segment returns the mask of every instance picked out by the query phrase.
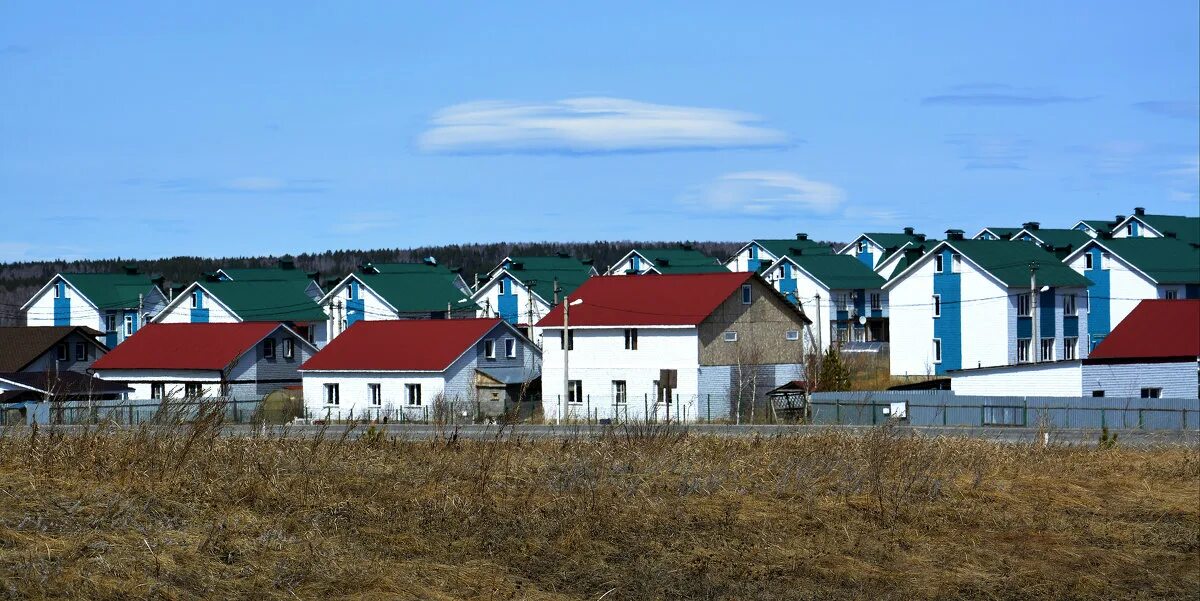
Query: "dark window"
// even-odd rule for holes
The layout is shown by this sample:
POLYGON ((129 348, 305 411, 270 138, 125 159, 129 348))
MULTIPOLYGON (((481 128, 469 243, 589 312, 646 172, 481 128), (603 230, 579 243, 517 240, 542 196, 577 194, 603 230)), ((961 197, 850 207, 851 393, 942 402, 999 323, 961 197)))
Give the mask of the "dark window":
POLYGON ((381 384, 377 383, 369 383, 368 386, 369 399, 371 405, 379 406, 382 402, 381 384))
POLYGON ((1089 270, 1093 269, 1093 254, 1089 252, 1085 254, 1085 270, 1089 270))
POLYGON ((490 339, 485 341, 485 354, 486 358, 490 359, 494 359, 496 356, 495 339, 490 339))
POLYGON ((627 401, 627 383, 623 380, 614 380, 612 382, 614 401, 615 404, 625 404, 627 401))
POLYGON ((505 354, 507 358, 515 358, 517 354, 516 351, 516 340, 512 338, 507 338, 504 340, 505 344, 505 354))
POLYGON ((1141 388, 1141 398, 1161 398, 1162 388, 1141 388))
POLYGON ((933 316, 938 318, 941 314, 941 299, 940 295, 935 294, 933 297, 933 316))
POLYGON ((88 356, 88 348, 85 342, 75 342, 75 357, 76 361, 83 361, 87 360, 88 356))
POLYGON ((568 403, 583 403, 583 397, 582 380, 569 380, 568 397, 568 403))
POLYGON ((283 352, 284 358, 289 360, 294 358, 295 350, 295 340, 290 337, 283 339, 283 352))
POLYGON ((422 403, 422 399, 421 384, 406 384, 405 387, 407 405, 414 406, 420 406, 422 403))
POLYGON ((746 284, 741 287, 742 301, 743 304, 751 304, 752 300, 752 288, 750 284, 746 284))
POLYGON ((935 272, 939 273, 943 272, 943 255, 939 254, 934 256, 934 262, 935 272))
POLYGON ((942 341, 939 339, 933 339, 933 357, 935 363, 940 363, 942 360, 942 341))
POLYGON ((338 384, 324 384, 325 399, 325 403, 329 405, 336 405, 340 403, 340 392, 338 384))
POLYGON ((161 383, 151 383, 151 399, 162 400, 165 396, 165 384, 161 383))
POLYGON ((69 360, 69 349, 67 343, 61 343, 57 345, 57 356, 58 360, 63 361, 69 360))
MULTIPOLYGON (((570 346, 565 350, 574 350, 574 334, 576 334, 572 331, 567 333, 566 337, 567 339, 567 346, 570 346)), ((560 329, 560 349, 563 349, 563 333, 560 329)))
POLYGON ((269 338, 263 341, 263 354, 264 358, 269 359, 275 359, 276 341, 273 339, 269 338))
POLYGON ((199 383, 185 383, 185 396, 188 398, 195 399, 203 396, 203 385, 199 383))
POLYGON ((1103 390, 1093 390, 1091 396, 1095 398, 1101 398, 1105 396, 1105 391, 1103 390))
POLYGON ((630 350, 637 350, 638 346, 638 329, 634 328, 628 328, 624 330, 625 349, 630 350))

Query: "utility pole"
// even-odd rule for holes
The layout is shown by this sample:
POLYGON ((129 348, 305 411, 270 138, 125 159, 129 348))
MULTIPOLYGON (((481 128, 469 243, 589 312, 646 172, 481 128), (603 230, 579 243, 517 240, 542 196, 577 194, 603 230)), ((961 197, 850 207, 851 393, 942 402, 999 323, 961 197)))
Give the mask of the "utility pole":
POLYGON ((563 394, 560 398, 560 405, 557 417, 557 423, 561 425, 562 415, 564 411, 569 393, 569 352, 570 348, 569 325, 569 297, 564 297, 563 308, 563 329, 562 333, 563 361, 563 377, 564 385, 563 394))
POLYGON ((1037 298, 1038 294, 1037 290, 1037 277, 1036 275, 1039 265, 1037 261, 1031 261, 1029 265, 1030 271, 1030 313, 1031 321, 1030 362, 1037 363, 1040 358, 1040 341, 1038 333, 1037 298))
POLYGON ((137 314, 135 317, 135 324, 139 330, 144 324, 142 322, 142 317, 144 309, 144 295, 141 293, 139 293, 138 298, 138 307, 137 314))
POLYGON ((817 339, 818 347, 816 351, 819 357, 824 354, 823 341, 824 329, 825 325, 822 321, 821 316, 821 298, 819 294, 814 294, 816 311, 816 322, 818 335, 817 339))

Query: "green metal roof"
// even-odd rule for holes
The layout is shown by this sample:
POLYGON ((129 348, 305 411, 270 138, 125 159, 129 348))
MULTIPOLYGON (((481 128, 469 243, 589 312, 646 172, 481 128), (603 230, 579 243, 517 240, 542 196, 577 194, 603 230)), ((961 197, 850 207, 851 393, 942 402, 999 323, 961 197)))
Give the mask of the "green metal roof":
POLYGON ((668 274, 719 273, 730 271, 722 265, 718 264, 716 260, 694 249, 676 248, 666 249, 635 249, 633 250, 651 262, 659 273, 668 274))
POLYGON ((469 299, 469 294, 464 292, 454 284, 458 277, 455 273, 419 272, 367 274, 354 274, 367 286, 401 313, 413 313, 446 311, 448 302, 456 310, 479 309, 478 305, 469 299), (466 297, 467 302, 458 302, 466 297))
POLYGON ((853 256, 840 254, 818 255, 808 255, 802 254, 787 257, 791 261, 810 274, 822 284, 831 290, 878 289, 882 288, 886 280, 853 256))
POLYGON ((1005 236, 1010 237, 1020 232, 1023 228, 1017 227, 1016 228, 1010 227, 985 227, 985 229, 1000 237, 1001 239, 1005 239, 1005 236))
POLYGON ((834 254, 834 249, 828 245, 808 239, 802 240, 794 239, 757 239, 752 241, 778 258, 799 254, 834 254))
POLYGON ((1063 263, 1053 254, 1031 242, 1000 240, 950 240, 948 244, 1009 287, 1028 287, 1030 283, 1030 264, 1036 262, 1038 266, 1037 276, 1038 284, 1056 287, 1086 287, 1092 284, 1089 280, 1063 263))
POLYGON ((1117 223, 1109 220, 1089 220, 1085 219, 1080 221, 1096 231, 1103 233, 1109 233, 1116 224, 1117 223))
POLYGON ((556 278, 563 295, 569 295, 592 275, 592 267, 573 257, 543 256, 509 256, 506 265, 509 272, 547 301, 552 300, 554 294, 553 285, 556 278))
POLYGON ((448 267, 437 264, 433 264, 422 262, 417 263, 367 263, 363 267, 372 268, 380 274, 450 274, 454 273, 448 267))
POLYGON ((864 233, 863 235, 883 247, 884 251, 881 255, 877 265, 881 263, 889 258, 907 244, 919 245, 930 242, 922 234, 913 234, 882 232, 876 233, 864 233))
POLYGON ((1195 242, 1200 243, 1200 217, 1192 217, 1168 215, 1157 215, 1146 214, 1135 216, 1164 235, 1169 232, 1174 233, 1178 239, 1187 242, 1195 242))
POLYGON ((1071 229, 1045 229, 1029 230, 1023 230, 1044 243, 1054 247, 1052 251, 1060 259, 1064 258, 1094 238, 1083 231, 1071 229))
POLYGON ((308 273, 300 269, 285 269, 276 267, 268 268, 222 268, 220 271, 236 281, 265 281, 310 280, 308 273))
POLYGON ((302 280, 238 280, 213 282, 209 281, 199 282, 214 298, 227 306, 242 319, 246 321, 289 321, 302 322, 323 321, 328 318, 319 305, 305 293, 309 280, 306 278, 302 280))
POLYGON ((150 276, 143 274, 111 273, 65 273, 60 275, 100 309, 137 309, 139 294, 147 295, 154 286, 150 276))
POLYGON ((1158 284, 1193 284, 1200 283, 1200 249, 1188 242, 1176 239, 1162 238, 1139 238, 1102 239, 1095 241, 1116 255, 1155 280, 1158 284))
MULTIPOLYGON (((922 256, 927 252, 937 246, 942 241, 934 239, 927 239, 924 241, 915 243, 905 248, 900 252, 902 256, 896 261, 896 266, 892 271, 892 275, 897 275, 922 256)), ((879 264, 892 257, 896 253, 892 252, 885 255, 879 264)))

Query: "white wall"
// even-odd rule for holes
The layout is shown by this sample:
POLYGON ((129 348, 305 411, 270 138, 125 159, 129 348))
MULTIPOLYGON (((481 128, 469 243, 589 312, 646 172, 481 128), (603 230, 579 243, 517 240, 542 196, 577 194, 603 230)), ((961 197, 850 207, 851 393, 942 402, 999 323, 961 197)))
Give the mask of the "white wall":
POLYGON ((861 237, 839 251, 839 253, 858 258, 858 247, 860 242, 866 242, 867 246, 867 251, 871 256, 871 264, 867 266, 874 269, 878 264, 880 258, 886 250, 883 247, 864 237, 861 237))
MULTIPOLYGON (((550 306, 535 295, 531 295, 523 282, 513 277, 512 293, 516 296, 518 311, 518 322, 522 324, 529 324, 536 323, 549 312, 550 306), (529 303, 532 297, 532 305, 529 303), (530 317, 532 312, 532 321, 530 317)), ((506 277, 503 272, 485 284, 471 297, 481 308, 476 312, 478 317, 498 317, 499 299, 501 292, 501 280, 506 277)), ((547 286, 545 292, 553 297, 552 282, 539 282, 537 287, 547 286)))
MULTIPOLYGON (((1092 302, 1108 302, 1110 314, 1110 330, 1116 328, 1143 299, 1161 298, 1162 294, 1153 282, 1135 270, 1118 256, 1105 253, 1111 259, 1102 259, 1102 268, 1107 267, 1110 283, 1109 287, 1111 299, 1096 299, 1092 302)), ((1071 268, 1086 276, 1085 268, 1086 252, 1080 254, 1068 263, 1071 268)))
POLYGON ((1102 390, 1107 397, 1140 397, 1142 388, 1162 388, 1161 398, 1187 398, 1194 399, 1198 397, 1198 365, 1196 360, 1166 363, 1098 364, 1091 364, 1083 366, 1083 389, 1085 394, 1092 394, 1092 390, 1102 390))
POLYGON ((1010 306, 1013 301, 1009 298, 1007 287, 1002 287, 984 273, 976 268, 964 258, 961 264, 960 278, 961 284, 961 302, 959 306, 962 318, 961 327, 962 361, 961 365, 963 369, 1004 365, 1009 364, 1009 341, 1008 321, 1010 306))
MULTIPOLYGON (((347 278, 340 284, 334 288, 322 308, 329 317, 326 323, 325 333, 330 341, 343 331, 340 323, 346 314, 346 304, 349 299, 349 292, 351 279, 347 278)), ((359 284, 359 298, 363 300, 363 310, 362 319, 366 321, 399 319, 398 315, 386 304, 384 300, 365 285, 359 284)))
POLYGON ((221 373, 216 371, 182 370, 123 370, 96 370, 96 376, 101 379, 126 383, 134 391, 128 394, 129 399, 142 400, 151 399, 151 383, 165 383, 165 390, 168 397, 180 399, 184 396, 184 383, 202 382, 205 397, 215 397, 221 394, 220 385, 221 373))
POLYGON ((889 300, 890 354, 891 374, 913 376, 933 375, 935 369, 932 354, 932 341, 934 337, 933 310, 932 306, 934 265, 932 260, 923 260, 917 268, 904 275, 903 279, 897 280, 886 290, 889 300))
MULTIPOLYGON (((67 281, 64 291, 65 296, 70 299, 70 325, 91 327, 104 333, 104 327, 99 312, 67 281)), ((66 281, 57 276, 51 280, 52 285, 48 287, 40 294, 36 295, 36 299, 26 310, 26 326, 54 326, 54 290, 58 281, 66 281)))
POLYGON ((445 391, 445 378, 442 372, 328 372, 307 371, 302 373, 304 402, 307 412, 315 419, 324 419, 327 415, 332 419, 347 419, 377 415, 381 409, 385 415, 395 416, 400 410, 416 418, 422 418, 432 413, 435 398, 445 391), (422 406, 407 406, 405 384, 420 384, 422 388, 422 406), (339 384, 340 401, 336 406, 325 403, 325 384, 339 384), (381 384, 382 402, 380 406, 371 406, 368 387, 372 383, 381 384))
MULTIPOLYGON (((631 254, 615 265, 606 273, 609 275, 626 275, 626 272, 632 269, 632 258, 635 255, 631 254)), ((638 273, 643 274, 649 271, 653 264, 645 259, 640 259, 640 268, 638 273)))
MULTIPOLYGON (((154 323, 192 323, 191 314, 192 308, 191 299, 192 290, 186 290, 170 305, 153 319, 154 323)), ((240 321, 211 295, 204 290, 201 308, 209 309, 208 323, 236 323, 240 321)))
MULTIPOLYGON (((582 417, 589 406, 593 411, 600 410, 600 417, 607 417, 604 412, 612 408, 612 381, 617 380, 627 381, 628 409, 629 418, 641 418, 644 406, 643 399, 648 398, 651 413, 655 411, 655 390, 653 382, 659 379, 659 369, 677 369, 678 385, 674 391, 685 405, 691 403, 693 413, 698 388, 699 358, 699 342, 696 327, 655 328, 639 327, 638 332, 638 350, 624 349, 624 328, 571 328, 575 343, 570 355, 570 379, 582 381, 584 395, 591 398, 591 403, 570 407, 566 415, 582 417)), ((542 368, 543 413, 546 420, 554 420, 559 415, 558 404, 560 396, 564 396, 563 383, 563 352, 560 348, 560 328, 546 329, 542 368)))
POLYGON ((1033 396, 1078 397, 1083 395, 1081 386, 1082 368, 1079 361, 1033 364, 1024 364, 1016 366, 977 370, 967 370, 951 373, 951 389, 957 395, 1033 396))

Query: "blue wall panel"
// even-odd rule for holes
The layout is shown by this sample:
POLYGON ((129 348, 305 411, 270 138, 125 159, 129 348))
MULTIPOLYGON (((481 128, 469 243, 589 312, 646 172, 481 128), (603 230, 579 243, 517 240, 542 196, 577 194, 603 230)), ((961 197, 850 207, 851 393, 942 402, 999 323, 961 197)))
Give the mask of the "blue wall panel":
POLYGON ((1096 247, 1088 251, 1092 256, 1092 269, 1085 271, 1085 276, 1094 283, 1089 288, 1089 312, 1087 320, 1088 333, 1092 349, 1110 332, 1111 326, 1110 298, 1111 294, 1110 279, 1110 272, 1101 268, 1103 252, 1096 247))
POLYGON ((934 318, 934 336, 942 341, 942 362, 935 365, 935 373, 942 374, 949 370, 961 369, 962 362, 961 313, 961 274, 951 272, 953 253, 949 250, 943 250, 944 273, 934 273, 934 293, 941 297, 941 316, 934 318))
POLYGON ((59 295, 54 300, 54 325, 59 326, 65 326, 70 325, 71 319, 71 299, 66 296, 66 287, 64 282, 60 281, 55 284, 59 295))

